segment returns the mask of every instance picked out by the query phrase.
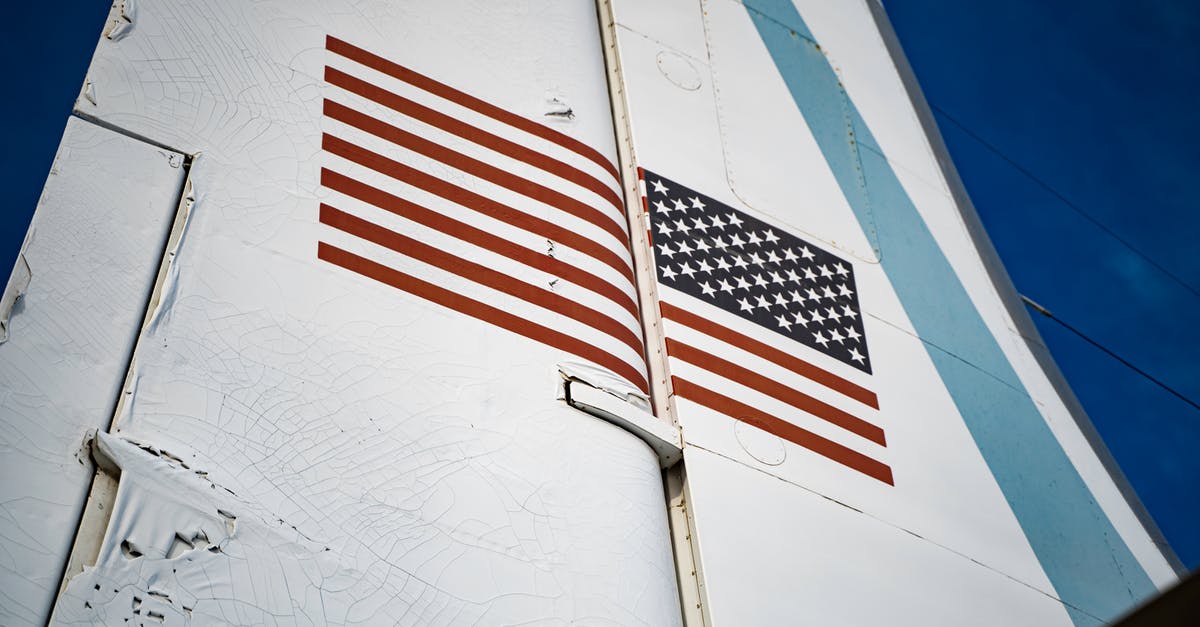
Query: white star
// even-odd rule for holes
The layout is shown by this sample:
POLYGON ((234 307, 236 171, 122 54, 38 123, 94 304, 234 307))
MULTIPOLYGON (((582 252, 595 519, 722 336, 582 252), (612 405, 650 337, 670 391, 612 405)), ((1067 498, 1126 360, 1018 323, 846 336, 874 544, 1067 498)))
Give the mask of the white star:
POLYGON ((694 250, 689 246, 688 246, 687 242, 688 241, 684 240, 677 243, 677 252, 681 254, 690 254, 694 250))
POLYGON ((784 256, 785 260, 790 261, 794 261, 799 258, 793 250, 789 248, 784 249, 784 256))
POLYGON ((827 286, 823 288, 823 296, 826 298, 832 299, 836 298, 836 294, 827 286))
POLYGON ((753 311, 753 307, 748 301, 748 299, 738 299, 738 303, 741 310, 751 312, 753 311))
POLYGON ((680 273, 689 277, 695 273, 695 269, 692 268, 688 262, 684 262, 681 267, 680 273))
POLYGON ((675 251, 671 249, 668 243, 663 243, 658 246, 662 255, 668 258, 672 258, 675 253, 675 251))
POLYGON ((734 261, 734 266, 739 268, 747 266, 748 264, 743 256, 739 255, 735 255, 732 257, 734 261))
POLYGON ((810 313, 810 320, 814 322, 822 323, 826 320, 821 315, 819 310, 813 309, 810 313))
POLYGON ((675 229, 680 232, 685 234, 689 232, 691 228, 682 220, 676 220, 674 223, 675 229))
POLYGON ((725 222, 721 221, 720 217, 716 215, 712 215, 710 219, 713 228, 718 228, 722 229, 726 226, 725 222))
POLYGON ((849 271, 843 264, 839 263, 835 265, 835 272, 840 275, 845 276, 849 274, 849 271))
POLYGON ((734 214, 728 214, 726 220, 728 225, 735 226, 740 226, 743 222, 734 214))
POLYGON ((816 274, 812 270, 811 268, 807 267, 804 270, 804 278, 808 280, 816 280, 817 278, 816 274))
POLYGON ((785 280, 779 273, 775 272, 770 272, 769 274, 771 278, 771 283, 781 284, 785 282, 785 280))
POLYGON ((697 197, 692 197, 690 200, 692 207, 702 210, 705 208, 705 204, 701 202, 701 200, 697 197))
POLYGON ((700 284, 702 291, 705 296, 709 296, 715 294, 715 289, 711 286, 710 282, 705 282, 700 284))
POLYGON ((748 235, 747 244, 761 244, 762 240, 756 232, 751 231, 748 235))
POLYGON ((789 294, 791 298, 791 303, 803 304, 805 297, 798 291, 791 291, 789 294))
POLYGON ((806 291, 806 295, 807 299, 815 301, 820 299, 822 297, 815 290, 810 288, 806 291))
POLYGON ((787 298, 781 293, 777 293, 773 296, 775 296, 775 305, 786 307, 788 303, 787 298))
POLYGON ((746 281, 744 277, 736 277, 737 285, 736 287, 739 289, 744 289, 748 290, 751 286, 749 282, 746 281))
POLYGON ((850 355, 853 360, 863 363, 864 359, 863 355, 855 348, 850 348, 850 355))
POLYGON ((734 288, 727 280, 721 279, 718 286, 720 291, 729 293, 731 294, 734 288))
POLYGON ((845 338, 836 328, 830 332, 830 339, 839 343, 839 344, 843 342, 845 338))
POLYGON ((717 264, 717 268, 721 270, 728 270, 731 266, 725 259, 724 257, 719 257, 714 257, 717 264))
POLYGON ((857 341, 861 338, 861 334, 860 334, 852 327, 847 327, 846 332, 847 337, 852 340, 857 341))
POLYGON ((809 249, 807 246, 804 246, 799 249, 800 256, 807 260, 812 260, 815 256, 809 249))
POLYGON ((848 297, 853 295, 853 291, 848 288, 849 287, 844 284, 838 286, 840 296, 846 296, 848 297))
POLYGON ((829 340, 825 338, 823 333, 819 330, 814 336, 815 342, 827 348, 829 340))
POLYGON ((780 315, 775 318, 777 318, 778 326, 786 329, 790 332, 792 323, 783 315, 780 315))
POLYGON ((800 282, 801 278, 794 270, 788 268, 787 273, 787 280, 793 282, 800 282))
POLYGON ((857 318, 858 314, 854 311, 848 306, 843 306, 842 310, 842 314, 849 317, 853 318, 857 318))
POLYGON ((710 247, 703 238, 696 241, 696 250, 704 252, 709 251, 710 247))
POLYGON ((696 217, 698 218, 693 218, 693 228, 702 231, 706 231, 710 227, 703 222, 702 218, 696 217))
POLYGON ((687 207, 681 199, 676 198, 672 201, 674 205, 674 209, 683 212, 687 212, 687 207))
POLYGON ((743 246, 745 243, 736 233, 731 236, 731 241, 730 245, 739 247, 743 246))
POLYGON ((723 237, 719 236, 714 240, 714 246, 718 249, 725 249, 729 244, 725 241, 723 237))
POLYGON ((654 206, 657 211, 664 214, 669 213, 670 209, 663 201, 659 200, 654 203, 654 206))
POLYGON ((660 222, 656 222, 655 225, 658 229, 661 235, 668 236, 674 232, 670 227, 668 223, 664 221, 660 222))
POLYGON ((664 264, 660 269, 662 277, 665 279, 672 280, 676 277, 676 272, 672 270, 669 265, 664 264))
POLYGON ((809 321, 803 315, 803 311, 799 311, 793 314, 794 322, 801 325, 806 327, 809 321))
POLYGON ((767 261, 771 263, 779 263, 781 260, 777 253, 773 250, 767 250, 767 261))
POLYGON ((669 193, 668 192, 667 188, 660 180, 652 181, 652 186, 654 187, 654 191, 660 193, 665 194, 669 193))
POLYGON ((749 258, 751 263, 757 265, 761 265, 765 262, 760 255, 756 252, 751 252, 749 258))
POLYGON ((771 304, 763 295, 759 295, 757 298, 756 306, 765 309, 769 309, 771 304))
POLYGON ((826 317, 827 319, 836 321, 840 320, 841 316, 836 310, 832 308, 828 308, 826 311, 826 317))
POLYGON ((779 238, 769 229, 764 233, 764 237, 766 241, 772 243, 776 242, 779 238))
POLYGON ((830 277, 834 274, 830 271, 828 267, 824 265, 818 267, 821 277, 830 277))
POLYGON ((702 258, 698 261, 698 266, 697 270, 711 275, 713 269, 711 265, 709 265, 706 259, 702 258))
POLYGON ((757 287, 765 287, 769 285, 769 282, 760 275, 757 274, 752 277, 757 287))

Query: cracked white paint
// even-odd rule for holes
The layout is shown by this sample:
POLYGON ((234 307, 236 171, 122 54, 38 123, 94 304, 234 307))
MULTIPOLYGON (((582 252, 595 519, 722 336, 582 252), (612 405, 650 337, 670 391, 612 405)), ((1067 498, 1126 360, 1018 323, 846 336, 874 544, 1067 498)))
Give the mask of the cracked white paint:
POLYGON ((335 35, 577 138, 616 160, 594 5, 546 0, 517 7, 473 0, 404 7, 390 3, 299 0, 249 4, 167 1, 140 4, 123 38, 101 38, 78 109, 108 125, 196 155, 190 171, 183 230, 171 246, 158 301, 140 338, 113 436, 98 439, 121 472, 117 501, 96 565, 70 581, 55 610, 56 624, 105 622, 279 624, 679 624, 679 607, 658 458, 640 439, 614 426, 575 410, 555 397, 559 364, 571 357, 317 261, 317 206, 330 193, 319 188, 322 81, 325 35, 335 35), (548 93, 570 113, 546 118, 548 93))
POLYGON ((352 574, 340 571, 326 548, 306 538, 258 506, 243 501, 206 478, 206 474, 157 449, 100 433, 95 443, 97 459, 120 474, 119 490, 98 563, 72 579, 56 605, 55 624, 119 624, 128 620, 136 624, 162 622, 168 625, 199 624, 277 624, 282 617, 293 615, 297 605, 319 615, 322 594, 294 597, 289 589, 307 589, 312 577, 322 577, 331 585, 343 585, 352 574), (239 600, 237 587, 250 580, 259 584, 261 602, 254 608, 239 600))
POLYGON ((183 169, 172 166, 163 151, 76 118, 71 118, 21 253, 21 259, 4 294, 24 293, 12 305, 6 321, 7 342, 0 344, 0 532, 0 625, 44 624, 58 587, 92 474, 90 463, 78 453, 88 430, 107 427, 150 292, 183 177, 183 169))
POLYGON ((572 360, 568 360, 558 365, 559 372, 566 379, 575 379, 586 383, 592 387, 603 391, 644 411, 650 411, 650 405, 649 396, 607 369, 589 363, 572 360))
MULTIPOLYGON (((879 399, 879 413, 750 354, 735 357, 714 338, 668 319, 661 324, 664 335, 730 359, 760 374, 883 427, 887 447, 875 446, 768 395, 740 389, 717 370, 676 358, 667 361, 668 374, 729 395, 888 464, 895 473, 893 486, 854 474, 801 446, 777 439, 703 405, 675 396, 668 400, 684 436, 688 527, 701 581, 705 619, 717 624, 787 624, 804 620, 822 624, 1072 624, 1071 619, 967 428, 877 259, 888 260, 852 212, 747 9, 741 0, 612 0, 616 49, 635 163, 821 245, 853 260, 874 373, 871 377, 795 344, 794 355, 874 391, 879 399), (700 76, 694 92, 663 70, 663 55, 684 59, 700 76)), ((1168 585, 1178 578, 1082 434, 1048 374, 1023 342, 1015 342, 1005 296, 984 265, 1000 263, 976 246, 965 225, 970 211, 957 204, 916 111, 872 14, 873 2, 794 1, 798 9, 945 255, 1054 433, 1120 535, 1157 586, 1168 585)), ((777 336, 703 304, 692 311, 780 349, 777 336)), ((1012 392, 1009 386, 974 391, 993 399, 1012 392)), ((686 297, 659 285, 669 303, 686 297)))
POLYGON ((9 322, 14 308, 27 289, 32 276, 28 263, 23 253, 19 254, 7 285, 0 299, 0 343, 7 341, 8 337, 9 322))

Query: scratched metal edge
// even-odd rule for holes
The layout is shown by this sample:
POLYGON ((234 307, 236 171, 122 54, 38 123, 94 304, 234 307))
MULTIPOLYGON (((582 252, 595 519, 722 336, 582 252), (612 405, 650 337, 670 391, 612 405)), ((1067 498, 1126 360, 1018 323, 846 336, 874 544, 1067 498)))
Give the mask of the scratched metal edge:
MULTIPOLYGON (((596 0, 597 24, 601 38, 601 54, 605 70, 617 156, 633 261, 643 337, 643 350, 649 381, 653 414, 679 433, 682 447, 686 447, 671 394, 669 371, 649 234, 649 218, 643 206, 644 191, 630 119, 618 32, 618 22, 613 0, 596 0)), ((678 463, 663 471, 663 486, 681 622, 687 627, 707 627, 711 624, 707 609, 709 602, 694 532, 695 525, 690 508, 690 494, 683 457, 678 463)))
POLYGON ((990 280, 1011 320, 1016 324, 1021 340, 1032 354, 1094 452, 1150 538, 1179 578, 1189 572, 1165 537, 1108 448, 1047 348, 986 231, 952 159, 933 114, 884 8, 880 0, 866 0, 866 4, 878 31, 892 60, 927 140, 935 155, 938 167, 947 183, 963 221, 990 280))
MULTIPOLYGON (((120 478, 96 464, 92 452, 95 445, 89 437, 88 450, 94 467, 84 506, 79 513, 71 547, 62 566, 59 587, 47 612, 48 624, 54 624, 57 606, 71 579, 86 567, 95 565, 110 523, 120 478)), ((175 209, 171 218, 171 224, 163 239, 154 282, 146 298, 136 336, 126 362, 125 375, 103 431, 112 434, 118 426, 136 369, 135 356, 158 305, 172 260, 172 251, 179 245, 187 215, 186 204, 191 183, 190 174, 194 156, 174 150, 183 157, 183 175, 175 197, 175 209)), ((86 123, 108 130, 152 147, 163 148, 160 144, 125 131, 115 125, 99 124, 89 118, 73 112, 72 116, 86 123)))

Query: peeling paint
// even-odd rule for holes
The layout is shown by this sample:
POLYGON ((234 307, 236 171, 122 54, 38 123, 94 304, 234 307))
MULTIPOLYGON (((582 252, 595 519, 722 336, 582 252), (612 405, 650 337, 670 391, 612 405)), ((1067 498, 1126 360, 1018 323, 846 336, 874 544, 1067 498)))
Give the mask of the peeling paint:
MULTIPOLYGON (((147 318, 146 327, 148 332, 153 332, 170 310, 175 301, 179 275, 179 266, 174 261, 184 241, 196 203, 196 191, 193 183, 194 179, 190 176, 186 181, 173 228, 168 240, 164 258, 164 265, 157 290, 150 304, 150 313, 147 318)), ((193 160, 192 168, 198 166, 199 160, 193 160)))
POLYGON ((577 361, 563 361, 558 366, 558 370, 564 379, 576 379, 625 401, 644 411, 650 411, 650 405, 649 396, 622 378, 609 370, 590 363, 577 361))
POLYGON ((553 120, 564 121, 570 121, 575 119, 575 114, 573 109, 567 102, 564 96, 553 94, 547 94, 545 100, 546 112, 542 115, 553 120))
MULTIPOLYGON (((338 574, 324 547, 297 535, 289 526, 275 521, 261 508, 241 501, 155 447, 101 433, 95 439, 95 454, 104 466, 119 470, 121 486, 98 563, 72 579, 55 607, 54 625, 84 622, 110 624, 146 618, 172 626, 194 621, 264 624, 295 611, 293 600, 304 608, 306 599, 292 599, 288 588, 302 589, 308 583, 306 573, 338 574), (278 577, 264 579, 258 608, 235 600, 240 577, 258 571, 258 563, 277 570, 278 577)), ((316 598, 309 598, 306 605, 312 616, 320 616, 316 598)))
POLYGON ((14 312, 19 313, 20 309, 17 304, 27 289, 32 278, 32 272, 22 252, 18 257, 11 275, 0 301, 0 345, 8 340, 10 319, 14 312))
POLYGON ((119 0, 114 6, 113 15, 105 29, 104 36, 115 43, 126 37, 133 31, 136 15, 136 7, 135 0, 119 0))
POLYGON ((69 118, 61 145, 3 300, 3 341, 0 348, 0 478, 0 522, 0 625, 44 624, 62 580, 75 533, 93 481, 94 467, 79 449, 87 431, 108 428, 152 286, 183 178, 181 168, 173 168, 161 150, 76 117, 69 118))
MULTIPOLYGON (((332 238, 313 213, 322 202, 343 204, 320 185, 320 167, 332 167, 321 147, 325 36, 348 37, 390 59, 419 62, 418 71, 471 90, 538 124, 551 123, 612 159, 608 97, 594 57, 598 36, 594 7, 543 0, 527 8, 454 1, 429 5, 268 0, 259 4, 167 1, 139 4, 135 29, 118 42, 101 37, 88 77, 106 96, 96 107, 81 96, 76 112, 133 136, 193 154, 182 202, 128 373, 111 437, 124 453, 111 520, 87 528, 103 537, 96 564, 71 577, 56 609, 55 622, 129 623, 336 624, 565 624, 592 621, 634 625, 678 625, 678 609, 661 478, 655 454, 633 436, 552 399, 562 353, 320 266, 313 257, 313 241, 332 238), (543 116, 547 112, 598 112, 570 120, 543 116), (547 85, 572 97, 543 103, 547 85)), ((565 297, 600 300, 565 277, 549 272, 522 278, 565 297)), ((579 253, 570 246, 536 236, 517 243, 570 264, 579 253)), ((599 163, 581 159, 570 164, 610 189, 578 192, 613 197, 619 184, 599 163)), ((482 192, 493 184, 459 171, 443 173, 459 186, 482 192)), ((433 211, 455 212, 423 197, 433 211)))

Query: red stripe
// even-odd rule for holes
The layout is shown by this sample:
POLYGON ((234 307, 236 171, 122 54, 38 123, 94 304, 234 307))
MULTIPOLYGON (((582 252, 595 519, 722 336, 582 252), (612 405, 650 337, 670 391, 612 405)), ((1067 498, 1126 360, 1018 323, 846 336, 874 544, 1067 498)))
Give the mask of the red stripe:
POLYGON ((318 247, 318 258, 333 264, 440 305, 523 336, 556 349, 573 354, 610 369, 635 385, 643 392, 648 392, 647 382, 643 374, 626 362, 606 352, 578 339, 521 318, 512 314, 445 289, 320 241, 318 247))
POLYGON ((616 286, 584 270, 459 221, 330 170, 321 169, 321 185, 433 229, 447 233, 457 238, 531 267, 557 276, 609 299, 629 312, 637 320, 639 311, 633 298, 616 286))
POLYGON ((886 446, 884 433, 881 428, 826 403, 712 354, 667 337, 666 342, 668 355, 717 374, 724 378, 749 387, 881 445, 886 446))
POLYGON ((477 283, 515 297, 585 324, 624 343, 640 356, 643 352, 640 338, 627 327, 607 315, 581 305, 558 294, 519 280, 509 275, 470 261, 326 205, 321 205, 320 222, 477 283))
POLYGON ((619 210, 623 211, 623 204, 616 191, 593 176, 566 163, 483 130, 331 67, 325 67, 325 81, 419 121, 538 168, 590 190, 603 198, 619 210))
POLYGON ((894 485, 891 469, 885 464, 813 433, 755 409, 749 406, 685 380, 672 376, 672 384, 675 394, 732 418, 745 422, 812 451, 832 460, 890 485, 894 485))
POLYGON ((634 280, 632 270, 625 259, 609 248, 563 227, 525 213, 363 148, 326 133, 323 137, 322 147, 327 151, 355 162, 398 180, 420 188, 457 204, 555 241, 563 243, 608 265, 619 272, 633 284, 634 280))
POLYGON ((327 50, 352 60, 443 98, 531 134, 558 144, 598 164, 612 175, 619 185, 620 176, 616 167, 596 150, 580 141, 555 130, 500 108, 419 73, 332 36, 327 36, 326 43, 327 50))
POLYGON ((624 247, 628 248, 628 236, 617 218, 601 210, 562 193, 512 174, 484 162, 462 154, 333 101, 324 100, 325 115, 403 147, 520 194, 551 206, 590 223, 608 232, 624 247))
POLYGON ((675 321, 772 362, 796 374, 814 381, 861 402, 875 409, 879 408, 877 396, 872 392, 858 385, 777 349, 665 302, 660 302, 662 317, 675 321))

